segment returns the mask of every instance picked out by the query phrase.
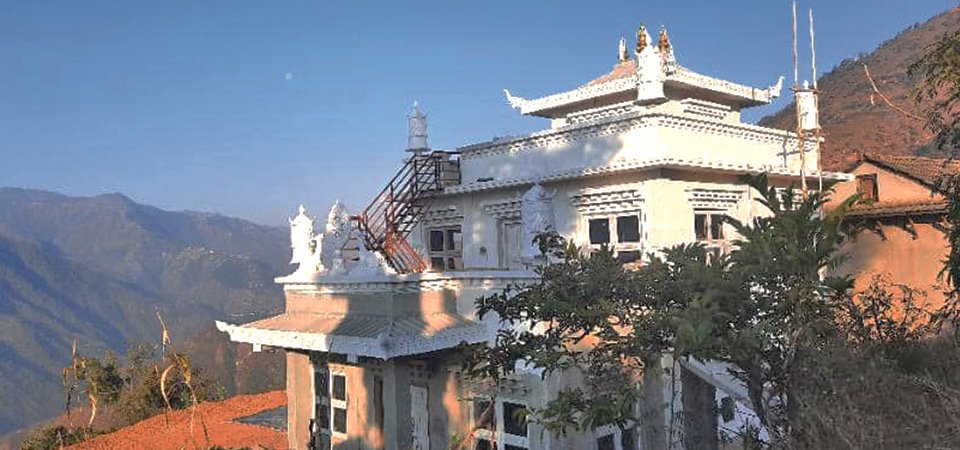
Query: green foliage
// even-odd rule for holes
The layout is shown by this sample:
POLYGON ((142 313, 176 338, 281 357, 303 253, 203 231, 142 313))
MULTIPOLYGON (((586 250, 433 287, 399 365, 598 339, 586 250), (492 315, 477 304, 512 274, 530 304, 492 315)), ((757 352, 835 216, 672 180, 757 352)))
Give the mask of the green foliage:
MULTIPOLYGON (((953 31, 945 34, 936 42, 926 49, 925 53, 908 68, 910 75, 919 78, 916 94, 916 103, 924 105, 923 113, 927 129, 935 135, 933 147, 952 158, 960 157, 960 31, 953 31)), ((940 276, 949 284, 948 300, 937 314, 937 319, 952 325, 956 330, 960 325, 960 173, 945 173, 937 182, 936 191, 944 196, 948 203, 947 215, 949 252, 940 276)))
POLYGON ((21 450, 53 450, 58 449, 90 439, 100 434, 91 428, 87 427, 76 428, 71 430, 61 425, 46 427, 38 429, 32 433, 20 443, 21 450))
POLYGON ((584 387, 565 389, 542 409, 532 412, 548 431, 561 434, 571 429, 588 429, 607 424, 626 426, 632 419, 644 368, 656 366, 662 353, 671 350, 676 356, 727 361, 737 367, 736 375, 746 384, 754 409, 775 438, 784 440, 790 435, 790 416, 798 414, 783 405, 798 406, 793 388, 803 366, 835 331, 836 307, 847 302, 850 279, 821 277, 821 273, 840 264, 837 250, 849 233, 841 216, 855 199, 848 200, 835 213, 819 214, 826 199, 818 192, 802 198, 790 188, 781 192, 768 185, 766 175, 742 179, 761 195, 758 201, 770 211, 747 224, 731 222, 741 237, 728 255, 715 256, 700 244, 680 245, 650 256, 648 262, 635 270, 627 270, 605 249, 587 254, 554 233, 541 236, 538 242, 545 254, 552 256, 552 263, 538 269, 540 281, 477 300, 480 317, 493 313, 509 326, 499 331, 494 347, 475 347, 466 362, 469 374, 498 381, 523 365, 544 369, 544 377, 562 370, 582 373, 584 387))

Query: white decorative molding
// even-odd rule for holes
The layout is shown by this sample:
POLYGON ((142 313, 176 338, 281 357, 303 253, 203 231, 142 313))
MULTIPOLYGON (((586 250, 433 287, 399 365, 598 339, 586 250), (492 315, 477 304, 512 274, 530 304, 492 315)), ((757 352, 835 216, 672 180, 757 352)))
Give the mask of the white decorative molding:
POLYGON ((596 122, 605 119, 622 116, 629 113, 639 111, 640 107, 633 102, 626 102, 600 108, 590 109, 580 112, 570 114, 566 118, 566 126, 590 123, 596 122))
MULTIPOLYGON (((634 75, 594 84, 589 84, 572 90, 534 99, 528 99, 514 96, 507 90, 503 90, 511 107, 520 110, 521 114, 549 116, 548 111, 592 100, 600 97, 622 93, 637 92, 639 83, 638 77, 634 75)), ((674 62, 667 67, 663 67, 664 83, 676 83, 733 97, 744 103, 755 105, 767 104, 780 95, 782 86, 782 76, 778 83, 767 88, 757 88, 711 77, 690 70, 674 62)))
MULTIPOLYGON (((623 160, 610 165, 579 167, 540 176, 500 179, 481 183, 477 182, 463 184, 446 188, 441 196, 456 195, 491 190, 520 187, 537 183, 546 183, 571 179, 601 176, 663 168, 682 169, 703 169, 731 173, 765 173, 776 176, 796 177, 800 174, 790 168, 777 165, 753 165, 740 162, 718 161, 707 161, 700 159, 668 158, 643 160, 623 160)), ((822 179, 829 181, 850 181, 853 175, 837 172, 822 172, 822 179)), ((812 179, 818 176, 816 170, 808 170, 806 176, 812 179)))
POLYGON ((779 95, 780 90, 776 85, 769 88, 761 89, 711 77, 692 71, 682 66, 677 65, 675 72, 670 75, 667 79, 668 82, 672 81, 694 87, 708 90, 736 97, 740 99, 760 104, 766 104, 770 102, 779 95))
POLYGON ((726 211, 735 208, 744 194, 742 190, 724 189, 694 188, 686 188, 687 199, 695 210, 707 210, 726 211))
POLYGON ((517 198, 501 202, 485 204, 482 207, 485 213, 494 217, 500 220, 519 220, 521 217, 521 199, 517 198))
POLYGON ((441 226, 458 225, 462 224, 464 217, 463 215, 456 206, 451 205, 439 208, 431 208, 422 215, 421 222, 424 226, 441 226))
POLYGON ((485 289, 503 289, 510 285, 524 284, 539 278, 532 271, 503 271, 469 271, 447 272, 431 272, 386 276, 377 276, 364 280, 347 277, 323 277, 311 282, 302 282, 288 283, 283 286, 286 291, 295 291, 306 294, 392 293, 397 294, 447 290, 457 290, 467 287, 481 287, 485 289))
POLYGON ((696 99, 685 99, 680 102, 684 113, 701 116, 711 119, 718 120, 722 120, 732 112, 732 108, 726 105, 719 104, 696 99))
POLYGON ((570 203, 583 215, 629 212, 635 212, 641 209, 644 199, 638 190, 634 189, 620 189, 618 190, 606 190, 602 191, 592 190, 585 190, 570 196, 570 203))
POLYGON ((521 114, 528 115, 538 115, 555 108, 604 96, 620 93, 626 93, 637 89, 636 76, 611 80, 601 83, 587 85, 573 90, 535 99, 525 99, 511 95, 505 90, 508 101, 512 107, 520 110, 521 114))
MULTIPOLYGON (((797 139, 795 134, 787 131, 740 123, 728 123, 682 115, 669 114, 661 111, 636 111, 587 124, 577 126, 546 130, 519 137, 502 139, 462 147, 458 149, 462 154, 461 158, 464 162, 480 158, 526 151, 553 148, 592 138, 609 136, 647 127, 662 127, 735 138, 775 145, 784 148, 797 148, 797 139)), ((815 144, 811 138, 804 141, 808 152, 815 151, 815 144)))

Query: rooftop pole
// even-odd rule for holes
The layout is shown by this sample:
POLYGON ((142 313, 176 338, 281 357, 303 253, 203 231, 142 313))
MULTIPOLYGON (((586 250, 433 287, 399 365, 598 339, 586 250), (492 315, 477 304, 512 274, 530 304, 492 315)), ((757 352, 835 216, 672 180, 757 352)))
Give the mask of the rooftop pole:
POLYGON ((799 79, 797 24, 796 1, 793 1, 792 6, 793 53, 794 71, 794 89, 795 103, 796 129, 800 162, 801 193, 804 199, 807 197, 808 190, 806 180, 806 168, 805 145, 803 132, 801 124, 800 90, 799 79))
MULTIPOLYGON (((812 8, 809 8, 809 16, 811 57, 812 79, 812 84, 814 96, 814 102, 816 107, 816 111, 819 112, 819 93, 817 81, 817 75, 815 49, 814 26, 814 22, 812 8)), ((816 149, 817 159, 818 187, 819 192, 823 192, 822 162, 821 147, 820 143, 821 137, 821 130, 818 120, 815 132, 815 140, 814 144, 816 149)))

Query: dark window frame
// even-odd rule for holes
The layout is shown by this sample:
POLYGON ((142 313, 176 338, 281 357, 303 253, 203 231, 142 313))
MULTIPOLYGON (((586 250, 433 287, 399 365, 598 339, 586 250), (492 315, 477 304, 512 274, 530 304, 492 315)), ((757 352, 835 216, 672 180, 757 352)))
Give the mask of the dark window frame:
POLYGON ((856 186, 857 192, 863 201, 872 201, 874 202, 879 201, 879 191, 878 174, 874 173, 869 174, 856 175, 856 186), (870 185, 868 189, 866 185, 868 182, 870 185))

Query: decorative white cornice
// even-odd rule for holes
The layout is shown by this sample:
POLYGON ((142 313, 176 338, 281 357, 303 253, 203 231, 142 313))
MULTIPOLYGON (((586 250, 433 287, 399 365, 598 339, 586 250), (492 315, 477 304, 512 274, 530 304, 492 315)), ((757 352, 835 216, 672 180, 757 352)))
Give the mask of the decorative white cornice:
POLYGON ((455 224, 459 224, 463 222, 464 216, 455 205, 450 205, 438 208, 431 208, 423 214, 420 222, 427 226, 433 226, 455 224))
POLYGON ((514 270, 492 270, 485 271, 430 272, 373 277, 365 280, 345 277, 321 277, 311 282, 293 282, 284 285, 284 291, 295 291, 308 294, 390 293, 399 294, 446 290, 457 290, 467 287, 481 287, 487 289, 503 289, 510 285, 524 284, 539 279, 535 272, 514 270))
POLYGON ((621 103, 600 108, 585 110, 585 111, 571 114, 566 117, 566 125, 575 125, 592 123, 611 118, 622 116, 629 113, 641 111, 642 107, 631 101, 632 102, 621 103))
POLYGON ((570 203, 582 214, 588 214, 634 212, 640 210, 644 200, 639 191, 635 189, 620 189, 618 190, 606 190, 602 191, 592 190, 585 190, 574 194, 570 196, 570 203))
POLYGON ((637 86, 636 76, 616 79, 601 83, 587 85, 573 90, 535 99, 527 99, 511 95, 509 91, 503 90, 510 106, 520 110, 521 114, 528 115, 539 115, 549 110, 604 96, 636 90, 637 86))
POLYGON ((521 199, 518 198, 496 203, 491 203, 483 205, 483 209, 485 213, 501 220, 521 219, 521 199))
POLYGON ((715 78, 694 72, 682 66, 677 66, 677 70, 667 78, 666 82, 674 82, 731 96, 752 105, 767 104, 779 96, 782 80, 776 85, 766 88, 757 88, 715 78))
MULTIPOLYGON (((522 187, 538 183, 542 184, 572 179, 593 177, 665 168, 684 170, 699 170, 738 174, 749 173, 753 174, 766 173, 773 176, 798 177, 799 173, 787 167, 767 165, 755 165, 722 161, 707 161, 700 159, 685 159, 668 157, 645 160, 626 160, 607 165, 574 168, 540 176, 509 178, 483 182, 472 182, 446 188, 442 195, 457 195, 483 191, 522 187)), ((826 181, 848 181, 852 179, 852 175, 836 172, 822 172, 822 179, 826 181)), ((806 175, 808 179, 814 180, 819 175, 811 169, 806 175)))
POLYGON ((726 211, 735 208, 744 194, 742 190, 726 189, 690 188, 686 190, 688 200, 694 209, 703 210, 709 210, 726 211))
MULTIPOLYGON (((607 136, 647 127, 662 127, 721 136, 727 136, 770 144, 796 148, 797 139, 795 134, 787 131, 740 123, 728 123, 688 116, 671 114, 660 111, 637 111, 587 124, 582 124, 537 132, 524 136, 508 138, 460 147, 461 157, 464 161, 485 157, 562 146, 588 139, 607 136)), ((809 139, 805 141, 808 151, 814 150, 814 141, 809 139)))
POLYGON ((726 105, 719 104, 696 99, 685 99, 680 102, 684 113, 701 116, 714 120, 723 120, 732 112, 732 108, 726 105))
MULTIPOLYGON (((590 101, 602 97, 617 94, 624 94, 637 91, 639 82, 637 75, 633 75, 598 83, 585 85, 575 89, 535 99, 527 99, 513 95, 507 90, 503 90, 510 106, 520 110, 521 114, 548 117, 555 116, 550 111, 571 107, 576 104, 590 101)), ((783 76, 776 84, 766 88, 758 88, 744 85, 703 75, 673 63, 664 73, 663 84, 677 84, 696 89, 714 92, 723 95, 744 106, 757 106, 769 103, 780 95, 783 81, 783 76)))

